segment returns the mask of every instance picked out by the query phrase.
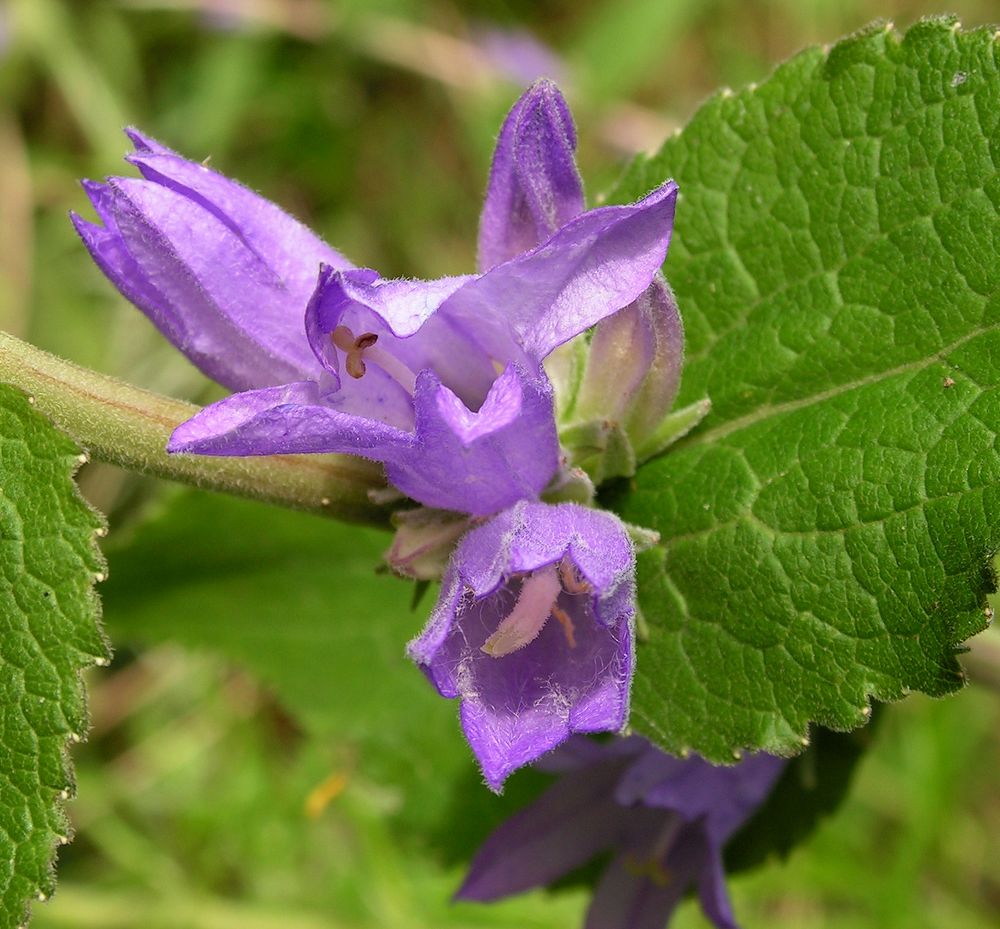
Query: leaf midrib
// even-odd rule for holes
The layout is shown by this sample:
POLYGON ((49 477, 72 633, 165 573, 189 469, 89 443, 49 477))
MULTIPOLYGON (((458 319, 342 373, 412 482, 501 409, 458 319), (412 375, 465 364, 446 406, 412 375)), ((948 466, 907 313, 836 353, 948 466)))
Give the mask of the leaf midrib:
POLYGON ((973 339, 989 333, 1000 331, 1000 322, 991 326, 979 327, 975 329, 929 356, 847 382, 814 394, 781 403, 761 405, 751 412, 706 430, 694 432, 671 447, 671 453, 714 443, 734 433, 750 427, 765 420, 827 401, 846 393, 884 381, 902 374, 921 371, 938 363, 973 339))

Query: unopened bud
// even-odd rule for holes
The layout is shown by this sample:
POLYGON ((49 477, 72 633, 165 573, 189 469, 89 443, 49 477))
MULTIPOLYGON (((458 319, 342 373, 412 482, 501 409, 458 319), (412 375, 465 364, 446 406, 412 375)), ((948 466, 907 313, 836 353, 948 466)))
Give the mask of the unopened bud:
POLYGON ((392 545, 384 557, 391 569, 397 574, 418 580, 438 580, 442 575, 455 545, 461 537, 472 524, 472 520, 468 515, 424 507, 396 512, 391 519, 397 530, 392 545))
POLYGON ((608 478, 633 475, 639 463, 659 453, 698 423, 708 410, 707 400, 671 414, 671 409, 679 387, 683 357, 683 327, 674 296, 665 281, 658 277, 636 301, 600 322, 593 331, 583 372, 572 400, 561 408, 563 422, 559 435, 573 465, 586 469, 597 485, 608 478))

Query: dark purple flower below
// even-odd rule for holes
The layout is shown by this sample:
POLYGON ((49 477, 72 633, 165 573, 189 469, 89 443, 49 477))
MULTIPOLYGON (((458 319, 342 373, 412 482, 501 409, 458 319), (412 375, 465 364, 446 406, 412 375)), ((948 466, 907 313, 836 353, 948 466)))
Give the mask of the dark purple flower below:
POLYGON ((599 854, 611 851, 612 859, 597 884, 584 929, 662 929, 686 891, 696 889, 704 912, 718 929, 737 929, 726 889, 722 852, 727 841, 765 800, 784 768, 785 760, 764 754, 749 756, 732 767, 715 767, 695 755, 683 761, 668 755, 637 736, 600 745, 582 738, 573 739, 544 759, 543 768, 561 773, 558 781, 530 805, 497 829, 477 853, 457 899, 488 901, 550 883, 599 854))

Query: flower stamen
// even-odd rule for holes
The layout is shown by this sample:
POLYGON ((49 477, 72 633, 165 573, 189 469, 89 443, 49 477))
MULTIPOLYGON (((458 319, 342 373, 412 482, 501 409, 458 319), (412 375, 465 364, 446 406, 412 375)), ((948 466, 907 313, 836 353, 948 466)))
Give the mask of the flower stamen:
POLYGON ((592 586, 586 580, 579 576, 577 570, 565 556, 559 565, 559 574, 562 585, 568 594, 575 594, 592 593, 592 586))
POLYGON ((576 648, 575 629, 572 619, 567 612, 554 603, 551 609, 551 614, 561 625, 569 648, 576 648))
POLYGON ((663 827, 656 836, 648 854, 643 857, 633 853, 626 857, 626 867, 634 876, 651 881, 656 887, 663 888, 669 885, 675 877, 666 865, 667 857, 677 838, 683 823, 682 818, 675 814, 669 816, 663 827))
POLYGON ((667 887, 673 879, 672 873, 659 861, 654 858, 643 858, 631 853, 625 857, 625 869, 634 877, 649 880, 654 886, 661 889, 667 887))
POLYGON ((356 337, 349 327, 341 325, 335 328, 331 334, 332 343, 345 354, 345 366, 348 373, 354 379, 361 379, 367 371, 366 360, 374 363, 399 384, 412 396, 415 390, 416 376, 404 363, 387 351, 377 346, 379 335, 368 331, 356 337))

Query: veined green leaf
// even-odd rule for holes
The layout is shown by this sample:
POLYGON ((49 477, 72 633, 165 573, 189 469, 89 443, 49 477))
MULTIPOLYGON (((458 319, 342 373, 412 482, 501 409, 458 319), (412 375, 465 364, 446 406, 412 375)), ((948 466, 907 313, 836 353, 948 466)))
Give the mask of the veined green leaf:
POLYGON ((951 19, 917 24, 902 37, 882 26, 794 58, 760 86, 715 97, 657 155, 634 163, 613 196, 626 201, 672 175, 681 188, 675 236, 665 268, 684 314, 689 347, 680 404, 709 395, 713 410, 697 430, 608 497, 624 518, 659 530, 662 544, 640 558, 640 601, 651 635, 640 651, 634 697, 633 726, 669 750, 694 749, 719 762, 746 748, 791 753, 801 746, 813 721, 844 731, 866 721, 869 699, 894 700, 914 689, 941 695, 962 685, 956 652, 987 620, 985 595, 996 586, 990 560, 1000 545, 1000 216, 1000 83, 994 32, 962 33, 951 19))
POLYGON ((79 464, 80 450, 31 407, 25 395, 0 384, 0 928, 13 929, 26 923, 29 900, 50 896, 54 886, 53 858, 58 845, 69 840, 69 829, 62 803, 75 793, 66 745, 84 737, 88 726, 81 670, 107 659, 107 647, 99 626, 99 603, 92 584, 103 578, 104 562, 94 542, 105 522, 79 495, 71 476, 79 464))

